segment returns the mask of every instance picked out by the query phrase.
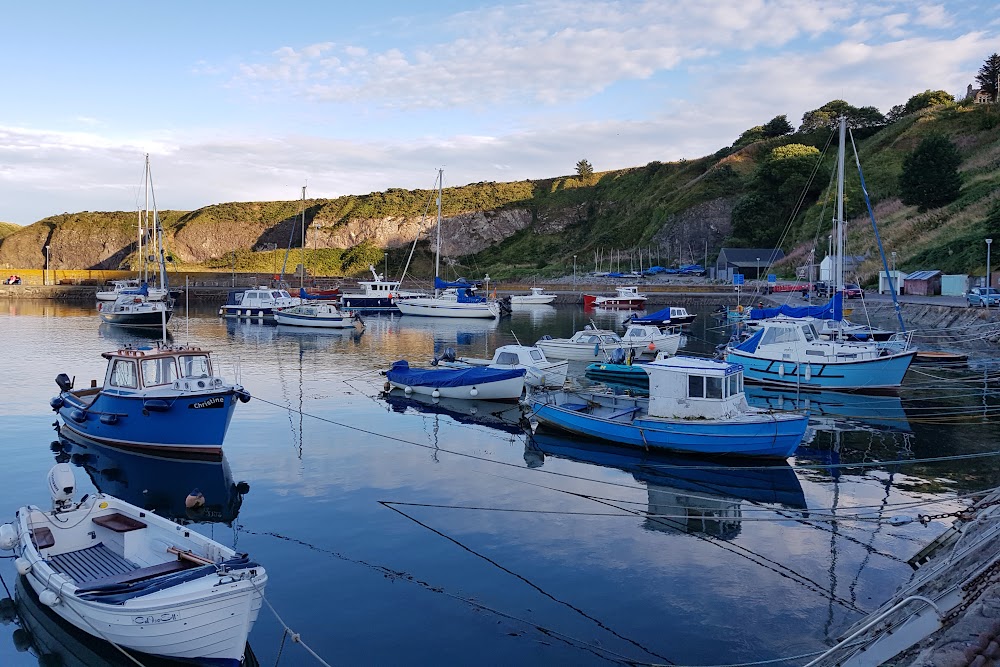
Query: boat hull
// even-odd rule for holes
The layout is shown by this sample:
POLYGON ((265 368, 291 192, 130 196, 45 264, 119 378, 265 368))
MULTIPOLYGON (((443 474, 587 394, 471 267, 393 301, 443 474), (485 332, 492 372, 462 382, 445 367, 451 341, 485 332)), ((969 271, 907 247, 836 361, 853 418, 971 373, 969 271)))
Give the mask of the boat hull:
POLYGON ((746 381, 788 387, 796 387, 813 389, 882 391, 896 389, 901 385, 904 377, 917 352, 913 350, 885 356, 852 361, 828 362, 811 360, 800 363, 793 359, 780 360, 756 357, 730 347, 726 353, 726 361, 743 365, 746 381))
POLYGON ((394 298, 384 297, 371 297, 362 295, 350 294, 342 294, 340 301, 341 307, 355 311, 363 311, 374 312, 378 311, 387 312, 398 312, 399 309, 394 298))
POLYGON ((637 355, 648 352, 648 343, 630 344, 624 341, 620 344, 578 344, 555 340, 539 340, 534 344, 549 358, 583 361, 593 361, 606 358, 612 352, 617 349, 624 349, 627 353, 633 349, 637 355))
POLYGON ((616 309, 631 309, 638 310, 644 308, 647 298, 645 297, 632 297, 628 298, 608 297, 593 295, 584 295, 584 306, 588 308, 593 307, 616 309))
POLYGON ((399 311, 404 315, 434 317, 497 319, 500 315, 499 303, 491 302, 466 303, 441 299, 433 299, 415 298, 401 301, 397 304, 399 311))
POLYGON ((596 394, 576 394, 565 392, 551 392, 529 397, 532 415, 539 423, 578 435, 645 449, 651 448, 690 453, 785 458, 792 455, 802 440, 808 422, 807 415, 758 413, 755 418, 708 420, 663 419, 648 417, 645 411, 649 399, 633 398, 596 394), (578 407, 593 404, 609 410, 598 413, 583 412, 578 407), (615 418, 616 413, 627 413, 615 418))
POLYGON ((303 327, 337 329, 354 328, 358 325, 358 321, 352 316, 342 316, 305 315, 281 311, 274 312, 274 318, 278 325, 283 325, 303 327))
POLYGON ((556 295, 524 295, 520 296, 511 296, 511 305, 537 305, 550 304, 555 300, 556 295))
POLYGON ((218 392, 188 393, 168 396, 148 395, 114 395, 99 391, 93 401, 86 401, 86 390, 60 393, 61 404, 57 410, 62 422, 61 428, 68 430, 71 434, 100 443, 131 448, 209 453, 219 453, 237 402, 237 389, 229 388, 218 392))
POLYGON ((263 306, 253 307, 245 307, 225 305, 220 309, 220 314, 225 317, 240 318, 269 318, 273 319, 276 308, 263 306))
POLYGON ((454 387, 438 386, 411 385, 401 381, 388 380, 393 387, 402 389, 405 393, 413 393, 442 398, 505 401, 517 401, 522 395, 525 383, 524 377, 454 387))

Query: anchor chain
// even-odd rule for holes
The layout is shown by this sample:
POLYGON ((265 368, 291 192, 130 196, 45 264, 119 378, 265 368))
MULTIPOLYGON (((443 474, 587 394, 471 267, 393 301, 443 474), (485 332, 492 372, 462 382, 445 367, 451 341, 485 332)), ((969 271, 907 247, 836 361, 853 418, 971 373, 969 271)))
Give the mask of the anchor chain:
POLYGON ((979 599, 988 587, 1000 581, 1000 577, 997 576, 1000 571, 1000 560, 996 560, 976 576, 963 583, 960 587, 963 593, 963 601, 941 619, 943 624, 954 620, 966 611, 975 601, 979 599))
POLYGON ((918 514, 917 519, 921 524, 926 525, 931 521, 946 518, 953 517, 966 522, 974 520, 978 512, 989 507, 1000 505, 1000 496, 996 499, 965 509, 935 514, 918 514))

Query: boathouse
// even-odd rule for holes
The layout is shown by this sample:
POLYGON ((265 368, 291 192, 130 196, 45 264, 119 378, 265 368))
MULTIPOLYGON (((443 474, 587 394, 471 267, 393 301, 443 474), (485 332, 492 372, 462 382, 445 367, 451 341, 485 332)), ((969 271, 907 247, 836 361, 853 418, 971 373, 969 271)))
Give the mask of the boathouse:
POLYGON ((731 282, 734 274, 742 274, 748 279, 757 279, 767 274, 771 266, 786 256, 781 249, 773 248, 721 248, 715 267, 715 279, 731 282))

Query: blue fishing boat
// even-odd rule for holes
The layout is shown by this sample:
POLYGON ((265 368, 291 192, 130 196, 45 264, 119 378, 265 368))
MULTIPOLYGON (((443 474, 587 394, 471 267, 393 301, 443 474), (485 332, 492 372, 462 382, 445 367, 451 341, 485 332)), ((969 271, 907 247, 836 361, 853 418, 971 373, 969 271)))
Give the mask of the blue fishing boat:
POLYGON ((61 393, 49 402, 61 419, 60 428, 84 440, 117 446, 208 453, 219 453, 237 401, 249 401, 250 395, 242 386, 229 383, 214 374, 210 352, 191 346, 144 346, 124 348, 101 354, 108 362, 104 380, 100 387, 95 379, 88 388, 74 389, 74 382, 64 373, 55 378, 61 393))
POLYGON ((507 369, 486 367, 460 368, 411 368, 405 359, 393 363, 392 367, 386 372, 387 385, 401 389, 408 395, 414 393, 429 395, 434 398, 447 398, 504 401, 514 401, 519 400, 524 390, 526 369, 522 368, 507 369))
POLYGON ((566 391, 533 393, 525 400, 530 409, 529 419, 575 434, 642 448, 706 454, 757 456, 786 458, 793 453, 803 438, 807 424, 807 414, 777 413, 750 407, 743 391, 743 367, 716 360, 687 357, 672 357, 642 365, 650 377, 650 398, 644 398, 603 393, 566 391))
POLYGON ((632 324, 651 324, 659 326, 676 325, 686 325, 692 323, 696 317, 696 314, 690 314, 685 308, 681 307, 671 306, 662 309, 650 314, 642 316, 633 314, 623 322, 623 327, 632 324))

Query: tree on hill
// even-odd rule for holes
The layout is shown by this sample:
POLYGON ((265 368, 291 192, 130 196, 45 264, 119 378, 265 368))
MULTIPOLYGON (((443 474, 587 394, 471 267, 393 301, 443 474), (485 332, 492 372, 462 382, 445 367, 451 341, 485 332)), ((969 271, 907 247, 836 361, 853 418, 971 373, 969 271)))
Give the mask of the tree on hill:
POLYGON ((986 59, 975 78, 980 85, 981 89, 991 95, 994 102, 998 102, 998 79, 1000 79, 1000 55, 994 53, 986 59))
POLYGON ((764 139, 765 137, 764 126, 756 126, 744 131, 732 145, 732 149, 738 149, 764 139))
POLYGON ((766 137, 777 137, 786 135, 792 133, 794 129, 787 119, 787 115, 780 115, 775 117, 763 126, 763 132, 766 137))
POLYGON ((832 100, 821 107, 804 114, 802 124, 799 129, 800 132, 809 132, 826 128, 835 128, 839 118, 844 115, 847 119, 849 126, 854 129, 868 127, 880 126, 886 124, 886 119, 877 108, 870 106, 857 108, 842 100, 832 100))
POLYGON ((946 137, 940 134, 933 134, 926 137, 913 152, 905 157, 900 178, 901 198, 904 204, 917 205, 919 212, 940 207, 953 201, 959 196, 962 182, 958 169, 961 162, 961 157, 955 145, 946 137))
POLYGON ((904 106, 903 110, 905 114, 914 113, 928 107, 944 104, 954 104, 955 100, 954 96, 943 90, 932 91, 928 89, 911 97, 904 106))
POLYGON ((576 165, 576 172, 577 174, 583 182, 588 182, 593 175, 594 171, 593 167, 589 161, 585 159, 580 159, 576 165))
POLYGON ((753 247, 773 247, 779 240, 785 225, 794 214, 802 197, 816 198, 827 181, 816 174, 821 152, 815 147, 795 143, 777 147, 771 151, 755 172, 749 185, 751 193, 742 198, 735 206, 732 215, 732 235, 734 240, 753 247))

